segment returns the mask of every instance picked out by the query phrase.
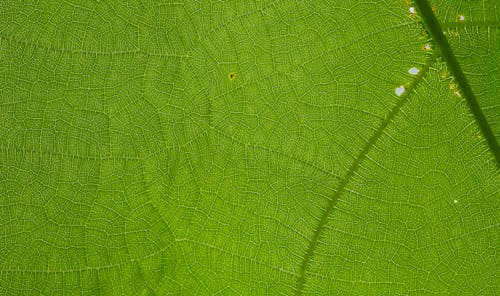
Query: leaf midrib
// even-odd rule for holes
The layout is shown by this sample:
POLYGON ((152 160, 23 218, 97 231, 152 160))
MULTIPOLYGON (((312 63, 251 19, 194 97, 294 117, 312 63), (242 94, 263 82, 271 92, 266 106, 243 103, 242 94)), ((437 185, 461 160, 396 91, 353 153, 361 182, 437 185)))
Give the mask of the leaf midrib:
POLYGON ((424 24, 438 48, 441 56, 443 58, 457 83, 482 133, 485 138, 491 152, 496 160, 497 168, 500 168, 500 147, 496 138, 490 126, 468 81, 447 39, 444 34, 440 24, 433 12, 432 9, 427 0, 415 0, 415 4, 422 18, 424 24))

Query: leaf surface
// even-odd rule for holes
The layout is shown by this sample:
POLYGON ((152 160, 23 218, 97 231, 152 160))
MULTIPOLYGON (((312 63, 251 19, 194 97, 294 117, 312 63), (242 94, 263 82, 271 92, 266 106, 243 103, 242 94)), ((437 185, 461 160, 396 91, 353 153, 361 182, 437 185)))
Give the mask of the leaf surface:
POLYGON ((28 1, 0 4, 0 295, 318 295, 499 294, 499 193, 498 156, 488 138, 500 138, 500 22, 497 1, 433 1, 434 13, 490 130, 485 132, 458 82, 428 25, 406 1, 144 1, 100 1, 28 1))

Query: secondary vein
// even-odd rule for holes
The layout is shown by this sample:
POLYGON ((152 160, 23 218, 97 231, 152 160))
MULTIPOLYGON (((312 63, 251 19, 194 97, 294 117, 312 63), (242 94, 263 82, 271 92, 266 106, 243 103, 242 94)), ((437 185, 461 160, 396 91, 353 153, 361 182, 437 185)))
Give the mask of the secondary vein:
POLYGON ((381 124, 365 145, 344 176, 341 180, 333 196, 329 201, 328 204, 321 217, 310 242, 302 262, 297 280, 296 290, 296 295, 301 295, 304 287, 306 271, 315 250, 321 234, 327 223, 328 218, 331 214, 341 195, 359 167, 362 162, 366 157, 368 153, 383 133, 385 129, 402 107, 407 101, 409 96, 413 91, 417 85, 422 79, 436 59, 437 55, 435 52, 427 61, 423 68, 415 78, 408 88, 401 96, 399 101, 395 104, 381 124))

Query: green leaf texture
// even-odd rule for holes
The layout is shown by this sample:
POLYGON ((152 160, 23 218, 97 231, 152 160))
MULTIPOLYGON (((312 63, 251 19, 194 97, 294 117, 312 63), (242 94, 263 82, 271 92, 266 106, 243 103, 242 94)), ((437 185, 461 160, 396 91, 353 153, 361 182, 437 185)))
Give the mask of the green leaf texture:
POLYGON ((500 136, 500 11, 498 0, 431 1, 428 15, 435 17, 473 94, 469 96, 423 14, 419 4, 401 0, 367 1, 110 1, 10 1, 0 1, 0 295, 500 295, 500 261, 499 168, 494 143, 500 136), (474 99, 490 130, 485 132, 469 104, 474 99))

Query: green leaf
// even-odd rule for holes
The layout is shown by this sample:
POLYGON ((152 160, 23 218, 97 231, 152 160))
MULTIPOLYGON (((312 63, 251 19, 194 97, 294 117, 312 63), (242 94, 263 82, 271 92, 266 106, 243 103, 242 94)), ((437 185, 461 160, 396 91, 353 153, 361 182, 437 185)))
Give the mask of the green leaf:
POLYGON ((0 295, 415 295, 425 294, 496 295, 500 293, 498 246, 500 242, 498 144, 500 136, 500 21, 497 1, 397 1, 77 1, 10 1, 0 4, 0 295))

